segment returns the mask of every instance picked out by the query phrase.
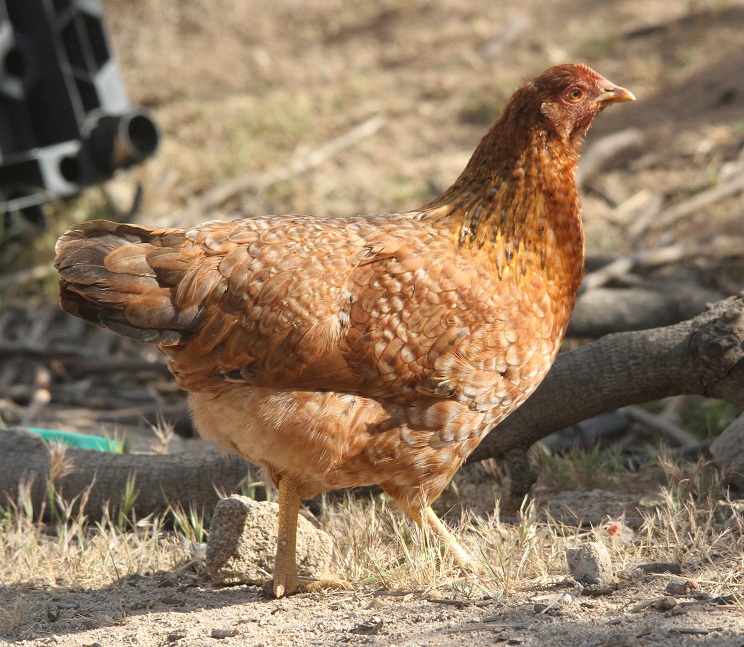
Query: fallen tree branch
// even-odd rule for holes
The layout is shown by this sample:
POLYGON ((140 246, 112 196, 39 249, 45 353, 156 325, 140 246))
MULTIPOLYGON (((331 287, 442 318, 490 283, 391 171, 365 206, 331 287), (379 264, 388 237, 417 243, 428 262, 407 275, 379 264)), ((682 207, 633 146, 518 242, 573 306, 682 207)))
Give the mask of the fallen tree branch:
POLYGON ((681 394, 697 394, 724 399, 744 409, 744 293, 713 304, 707 311, 692 319, 672 326, 648 330, 608 335, 579 349, 560 355, 546 378, 526 403, 488 434, 470 457, 469 462, 493 458, 509 461, 512 480, 512 492, 517 495, 528 490, 534 477, 526 461, 526 452, 532 444, 549 434, 609 410, 681 394))
POLYGON ((60 470, 59 465, 53 467, 52 462, 63 460, 65 464, 64 475, 53 481, 54 490, 69 502, 78 497, 87 501, 84 511, 90 519, 99 520, 109 504, 113 510, 123 507, 128 480, 133 479, 136 494, 135 509, 139 518, 166 510, 171 505, 211 510, 221 498, 219 492, 232 493, 237 491, 241 482, 255 469, 236 457, 224 457, 216 447, 208 447, 198 452, 180 452, 172 454, 123 454, 99 452, 70 447, 65 448, 63 459, 52 457, 49 446, 37 435, 24 430, 11 428, 0 432, 0 507, 19 502, 20 491, 27 487, 35 511, 39 511, 47 501, 50 474, 60 470))
POLYGON ((611 333, 641 330, 670 325, 693 317, 705 310, 706 304, 719 301, 724 295, 691 282, 673 281, 643 281, 640 286, 613 288, 602 287, 586 291, 582 290, 569 323, 567 334, 572 337, 598 338, 611 333))
MULTIPOLYGON (((635 194, 614 208, 612 212, 606 219, 627 231, 628 222, 637 230, 642 230, 645 225, 642 223, 647 223, 653 220, 661 210, 664 199, 661 194, 644 189, 635 194)), ((635 243, 632 247, 638 247, 635 243)))

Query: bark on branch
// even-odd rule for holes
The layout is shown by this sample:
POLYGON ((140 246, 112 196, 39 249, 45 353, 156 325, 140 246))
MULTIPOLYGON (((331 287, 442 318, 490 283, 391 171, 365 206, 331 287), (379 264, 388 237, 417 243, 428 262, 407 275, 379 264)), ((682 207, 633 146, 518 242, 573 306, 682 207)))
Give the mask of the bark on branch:
POLYGON ((65 448, 64 457, 54 456, 48 444, 37 435, 19 428, 0 431, 0 506, 5 507, 19 501, 24 490, 30 495, 35 511, 39 511, 46 502, 51 475, 59 470, 61 461, 66 462, 65 475, 54 479, 54 491, 70 502, 77 497, 86 502, 83 512, 94 520, 100 520, 107 505, 114 510, 123 508, 128 479, 133 479, 135 494, 134 508, 139 518, 166 510, 169 505, 182 505, 186 510, 191 506, 201 510, 211 510, 222 497, 222 493, 234 493, 253 468, 236 457, 225 457, 213 446, 202 452, 180 452, 166 455, 105 453, 70 447, 65 448))
POLYGON ((568 327, 567 336, 574 337, 597 338, 613 333, 647 329, 671 325, 692 318, 704 310, 707 303, 716 302, 724 296, 711 289, 690 283, 645 281, 640 286, 613 288, 602 287, 582 292, 578 299, 568 327))
MULTIPOLYGON (((582 348, 561 354, 544 382, 524 405, 488 435, 470 458, 470 462, 491 458, 509 461, 514 494, 529 488, 532 475, 525 458, 527 449, 535 442, 557 430, 618 407, 681 394, 698 394, 723 399, 744 408, 744 294, 717 303, 695 318, 672 326, 642 331, 612 334, 582 348)), ((55 480, 55 487, 69 501, 91 485, 86 513, 98 519, 106 502, 121 507, 127 479, 134 473, 137 498, 135 506, 139 517, 165 509, 170 502, 211 508, 219 498, 216 490, 234 492, 249 470, 247 463, 222 458, 215 448, 204 452, 166 455, 103 454, 68 447, 65 458, 72 463, 72 472, 55 480)), ((33 477, 32 498, 37 509, 45 498, 51 463, 49 449, 39 438, 23 432, 0 431, 0 506, 10 498, 17 501, 19 481, 33 477)))
POLYGON ((629 405, 681 394, 697 394, 726 400, 744 408, 744 293, 718 302, 693 319, 668 327, 608 335, 584 347, 560 355, 545 380, 524 405, 489 433, 470 458, 469 462, 494 458, 510 462, 513 494, 518 494, 528 488, 533 478, 526 461, 526 450, 537 441, 553 432, 604 412, 629 405))

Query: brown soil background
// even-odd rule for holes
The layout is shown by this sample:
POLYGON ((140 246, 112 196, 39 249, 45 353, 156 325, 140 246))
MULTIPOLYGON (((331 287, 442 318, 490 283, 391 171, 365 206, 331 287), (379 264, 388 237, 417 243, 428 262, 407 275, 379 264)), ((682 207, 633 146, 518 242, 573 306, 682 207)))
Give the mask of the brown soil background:
MULTIPOLYGON (((589 251, 629 251, 630 243, 611 216, 613 207, 645 189, 661 192, 670 204, 711 185, 711 173, 726 164, 744 165, 744 2, 724 1, 580 0, 497 2, 490 0, 387 0, 362 4, 346 0, 267 2, 263 0, 105 0, 106 19, 133 104, 148 106, 164 132, 158 157, 110 182, 106 189, 114 203, 126 205, 138 182, 145 188, 141 222, 170 222, 195 196, 230 177, 285 167, 375 114, 386 115, 385 125, 375 134, 313 170, 226 203, 225 209, 241 208, 248 213, 304 213, 344 215, 397 211, 416 206, 454 178, 515 87, 554 63, 582 61, 635 93, 639 100, 601 115, 589 140, 626 127, 638 127, 647 139, 643 151, 608 168, 585 190, 584 211, 589 251)), ((504 599, 452 606, 429 601, 422 590, 393 597, 364 589, 270 601, 251 587, 219 588, 189 573, 173 573, 131 577, 101 589, 0 587, 0 608, 11 609, 21 597, 28 616, 39 620, 5 638, 27 645, 264 645, 495 645, 744 645, 744 621, 740 605, 690 607, 682 619, 653 610, 630 614, 630 606, 662 594, 667 579, 657 576, 641 577, 611 596, 581 597, 574 584, 560 580, 540 590, 518 591, 504 599), (534 598, 567 591, 576 599, 566 612, 535 614, 534 598), (210 637, 212 629, 236 628, 237 635, 221 640, 210 637), (684 634, 674 627, 708 628, 709 633, 684 634), (47 615, 52 607, 62 614, 53 624, 47 615)), ((739 194, 655 237, 633 242, 633 249, 690 240, 702 242, 722 234, 741 235, 744 200, 739 194)), ((79 199, 80 220, 104 213, 100 192, 79 199)))

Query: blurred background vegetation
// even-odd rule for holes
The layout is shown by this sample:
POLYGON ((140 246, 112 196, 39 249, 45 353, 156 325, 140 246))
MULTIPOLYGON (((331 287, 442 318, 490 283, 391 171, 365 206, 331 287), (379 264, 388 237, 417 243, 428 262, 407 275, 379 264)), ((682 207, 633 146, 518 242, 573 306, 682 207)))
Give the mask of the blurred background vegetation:
MULTIPOLYGON (((126 218, 139 185, 144 199, 135 219, 146 223, 183 224, 230 213, 302 213, 347 215, 405 210, 417 206, 454 178, 515 87, 552 64, 583 61, 614 81, 633 90, 640 101, 602 116, 589 139, 633 126, 643 132, 643 146, 613 163, 583 190, 589 252, 625 252, 690 239, 700 242, 723 235, 740 236, 744 197, 738 193, 664 231, 634 239, 626 234, 635 212, 617 209, 628 200, 651 191, 669 205, 744 171, 744 3, 732 0, 704 0, 670 3, 665 0, 579 0, 499 2, 488 0, 386 0, 375 2, 286 0, 282 2, 198 0, 104 0, 106 23, 133 104, 147 106, 163 130, 163 143, 156 157, 75 198, 48 206, 48 231, 16 242, 2 240, 0 298, 7 302, 37 297, 52 298, 55 280, 50 269, 54 239, 72 222, 99 217, 126 218), (285 172, 356 126, 377 115, 384 120, 380 128, 305 172, 285 172), (263 180, 201 209, 195 200, 216 186, 247 174, 262 174, 263 180)), ((729 291, 742 282, 741 263, 732 259, 727 275, 729 291)))

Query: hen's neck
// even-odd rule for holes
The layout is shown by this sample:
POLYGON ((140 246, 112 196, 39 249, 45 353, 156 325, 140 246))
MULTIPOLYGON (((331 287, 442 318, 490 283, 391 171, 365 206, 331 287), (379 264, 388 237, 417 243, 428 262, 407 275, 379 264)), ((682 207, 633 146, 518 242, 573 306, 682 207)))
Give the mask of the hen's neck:
POLYGON ((434 220, 451 230, 454 244, 472 251, 475 255, 486 255, 500 279, 526 280, 530 271, 540 271, 551 285, 554 296, 571 307, 583 275, 584 238, 580 215, 580 202, 574 179, 580 142, 566 142, 546 131, 517 129, 501 118, 483 139, 460 176, 443 195, 421 208, 421 218, 434 220))

